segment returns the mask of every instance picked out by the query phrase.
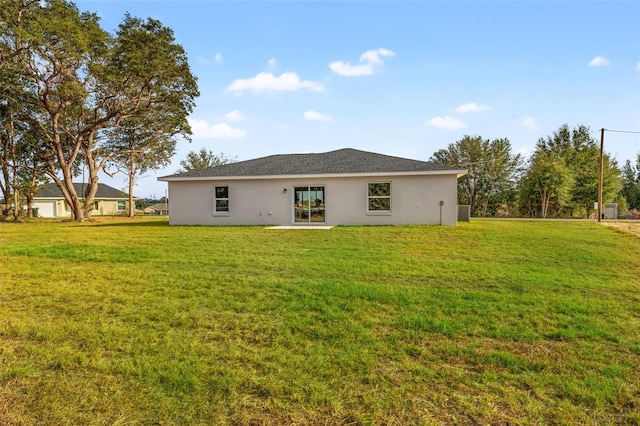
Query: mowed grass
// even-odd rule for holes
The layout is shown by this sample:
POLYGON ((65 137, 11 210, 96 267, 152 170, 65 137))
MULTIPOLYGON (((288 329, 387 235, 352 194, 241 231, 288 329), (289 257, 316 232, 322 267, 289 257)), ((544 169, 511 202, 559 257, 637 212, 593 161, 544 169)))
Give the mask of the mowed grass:
POLYGON ((454 227, 424 226, 390 227, 338 227, 331 230, 269 230, 259 227, 170 227, 165 220, 119 220, 80 224, 65 222, 0 223, 0 425, 417 424, 640 424, 640 238, 588 222, 474 221, 454 227))

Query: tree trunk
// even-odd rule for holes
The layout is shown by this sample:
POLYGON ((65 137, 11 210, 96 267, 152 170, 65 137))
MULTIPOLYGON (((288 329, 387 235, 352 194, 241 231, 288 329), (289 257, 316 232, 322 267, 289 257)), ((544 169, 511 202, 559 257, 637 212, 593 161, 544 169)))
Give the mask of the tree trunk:
POLYGON ((135 217, 135 206, 133 192, 134 188, 135 168, 133 150, 130 154, 130 161, 128 173, 128 177, 129 181, 128 184, 129 190, 128 188, 129 200, 129 217, 135 217))
POLYGON ((32 173, 30 183, 27 188, 25 192, 25 196, 27 209, 27 218, 33 218, 33 202, 35 195, 37 191, 37 185, 36 185, 38 177, 37 169, 34 161, 34 168, 32 169, 32 173))
POLYGON ((20 203, 20 198, 19 193, 18 191, 14 191, 13 198, 14 209, 13 210, 13 218, 14 222, 18 222, 21 210, 20 203))
POLYGON ((28 218, 33 218, 33 194, 29 193, 28 192, 25 196, 26 200, 27 210, 26 214, 28 218))
POLYGON ((73 220, 79 222, 83 222, 85 219, 82 203, 75 191, 75 188, 73 188, 73 184, 69 178, 69 182, 65 182, 67 188, 72 188, 68 191, 71 192, 70 197, 70 202, 71 200, 70 206, 73 220))
MULTIPOLYGON (((5 201, 5 205, 8 205, 11 196, 10 181, 7 162, 2 161, 2 182, 0 182, 0 189, 2 192, 2 197, 5 201), (4 182, 4 185, 1 183, 4 182)), ((8 213, 8 208, 3 207, 0 212, 4 215, 8 213)))
POLYGON ((11 170, 12 179, 11 184, 13 195, 13 220, 18 223, 21 208, 19 207, 20 199, 18 179, 19 179, 17 169, 18 169, 16 148, 15 135, 15 130, 14 115, 12 111, 9 116, 10 117, 9 128, 9 134, 11 150, 11 170))
MULTIPOLYGON (((66 202, 70 207, 73 220, 80 222, 85 220, 82 202, 78 196, 73 184, 73 165, 76 160, 81 147, 81 141, 76 139, 70 150, 63 147, 61 135, 62 131, 58 128, 59 112, 51 113, 52 128, 50 138, 45 141, 55 154, 55 160, 49 160, 49 170, 47 173, 60 189, 66 202), (56 170, 62 173, 62 179, 57 175, 56 170)), ((43 131, 47 131, 43 126, 43 131)))
POLYGON ((93 203, 98 187, 98 182, 97 171, 91 167, 89 167, 89 180, 87 186, 83 195, 83 214, 84 220, 90 220, 93 210, 93 203))
POLYGON ((546 219, 547 217, 550 200, 550 192, 544 189, 540 189, 541 199, 541 214, 542 218, 546 219))

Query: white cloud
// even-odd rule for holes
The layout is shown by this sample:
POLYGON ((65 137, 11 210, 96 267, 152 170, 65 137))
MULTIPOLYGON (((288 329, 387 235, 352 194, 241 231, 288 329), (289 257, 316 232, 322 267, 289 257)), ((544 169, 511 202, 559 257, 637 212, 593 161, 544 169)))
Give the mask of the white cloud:
POLYGON ((381 64, 384 62, 380 58, 380 56, 395 56, 395 52, 382 48, 378 48, 380 49, 370 50, 365 52, 359 57, 360 62, 365 62, 375 64, 381 64))
POLYGON ((225 114, 225 119, 228 121, 236 122, 240 121, 244 121, 245 117, 237 109, 225 114))
POLYGON ((478 104, 474 102, 470 103, 469 103, 461 105, 454 111, 459 112, 474 112, 489 111, 491 108, 487 105, 482 104, 478 104))
POLYGON ((187 119, 192 129, 193 136, 197 138, 210 139, 215 139, 219 138, 224 139, 242 138, 246 135, 247 131, 243 129, 235 129, 225 123, 221 123, 213 125, 204 120, 187 119))
POLYGON ((610 63, 606 58, 598 56, 595 56, 588 64, 588 66, 593 67, 607 66, 611 64, 610 63))
POLYGON ((311 110, 310 111, 306 111, 304 114, 304 118, 307 120, 320 121, 329 122, 333 121, 331 117, 321 113, 311 110))
POLYGON ((532 151, 530 149, 522 147, 523 148, 519 148, 516 152, 516 154, 518 154, 522 157, 527 158, 531 156, 532 155, 532 151))
POLYGON ((224 61, 224 59, 221 53, 217 53, 212 57, 208 57, 200 56, 196 59, 198 63, 203 64, 211 64, 215 62, 219 63, 224 61))
POLYGON ((464 122, 454 117, 444 116, 446 117, 436 117, 428 120, 426 124, 432 126, 439 128, 450 129, 456 129, 463 128, 467 126, 464 122))
POLYGON ((329 68, 337 74, 344 76, 357 76, 370 75, 374 73, 374 66, 380 66, 384 63, 380 57, 395 56, 395 52, 382 48, 371 50, 365 52, 360 56, 359 60, 362 64, 352 65, 350 62, 336 61, 329 63, 329 68))
POLYGON ((270 68, 274 68, 276 66, 277 62, 275 58, 272 58, 268 60, 268 67, 270 68))
POLYGON ((522 121, 522 125, 527 128, 533 130, 537 129, 538 128, 538 124, 536 119, 532 117, 527 117, 522 121))
POLYGON ((373 74, 373 68, 372 64, 352 65, 349 63, 345 63, 341 61, 330 62, 329 66, 331 70, 340 75, 349 77, 354 76, 360 76, 369 75, 373 74))
POLYGON ((238 92, 249 90, 254 92, 271 91, 294 91, 302 89, 307 89, 319 92, 323 90, 322 84, 308 80, 301 80, 295 72, 286 72, 277 77, 272 73, 261 72, 252 78, 246 79, 235 79, 227 89, 231 91, 238 92))

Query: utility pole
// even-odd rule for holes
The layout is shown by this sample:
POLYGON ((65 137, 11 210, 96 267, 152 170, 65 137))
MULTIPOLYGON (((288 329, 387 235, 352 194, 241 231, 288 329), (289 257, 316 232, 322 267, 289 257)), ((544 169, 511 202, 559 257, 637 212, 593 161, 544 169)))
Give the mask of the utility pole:
POLYGON ((604 160, 603 155, 604 135, 605 129, 602 127, 601 132, 600 148, 599 167, 599 174, 598 197, 598 222, 602 222, 602 212, 603 182, 603 178, 604 160))

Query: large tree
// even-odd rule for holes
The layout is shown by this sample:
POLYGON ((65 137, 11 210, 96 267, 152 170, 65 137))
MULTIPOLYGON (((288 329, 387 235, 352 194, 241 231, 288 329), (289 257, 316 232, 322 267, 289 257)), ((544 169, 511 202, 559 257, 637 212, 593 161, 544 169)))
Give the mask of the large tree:
MULTIPOLYGON (((28 216, 31 216, 31 209, 32 195, 44 181, 44 171, 46 167, 46 163, 39 145, 41 134, 33 118, 36 113, 25 100, 31 94, 25 91, 19 73, 13 72, 10 66, 0 68, 0 191, 7 204, 13 205, 13 218, 17 220, 21 210, 23 198, 27 201, 28 216)), ((4 213, 8 214, 10 209, 5 209, 4 213)))
MULTIPOLYGON (((107 142, 103 145, 108 163, 126 171, 128 176, 130 200, 129 205, 129 217, 134 215, 133 191, 136 175, 168 165, 175 151, 178 136, 188 139, 191 131, 185 114, 191 111, 193 99, 197 94, 195 80, 190 74, 185 54, 181 47, 174 43, 172 30, 162 26, 159 21, 151 19, 145 21, 127 16, 120 26, 110 61, 119 69, 124 68, 139 80, 133 85, 138 87, 153 86, 152 95, 143 101, 147 104, 136 113, 120 120, 107 134, 107 142), (154 49, 146 49, 149 44, 154 44, 154 49), (165 69, 168 63, 173 65, 172 69, 165 69)), ((122 89, 133 83, 128 79, 122 89)), ((133 93, 131 98, 136 98, 137 93, 133 93)))
POLYGON ((458 195, 460 204, 469 204, 472 216, 486 216, 491 212, 496 213, 499 204, 505 201, 515 186, 522 161, 520 154, 512 155, 510 141, 505 138, 491 140, 484 139, 480 136, 470 136, 466 135, 460 140, 449 145, 447 149, 442 149, 434 153, 430 160, 436 163, 466 168, 469 173, 458 180, 458 195))
POLYGON ((548 218, 550 214, 557 215, 561 206, 566 205, 571 198, 570 191, 573 184, 573 175, 567 166, 561 161, 557 161, 553 154, 544 150, 535 152, 529 161, 528 168, 521 181, 519 195, 520 206, 522 213, 534 217, 548 218))
MULTIPOLYGON (((588 127, 580 125, 571 130, 565 123, 551 135, 539 139, 528 169, 521 182, 521 202, 523 210, 537 216, 572 217, 576 216, 589 217, 593 211, 595 203, 598 199, 599 165, 599 144, 591 135, 588 127), (540 197, 534 214, 531 209, 533 193, 540 197)), ((604 152, 603 189, 603 201, 610 202, 616 199, 621 188, 617 164, 604 152)))
MULTIPOLYGON (((98 181, 98 173, 123 152, 113 149, 105 137, 109 129, 117 128, 125 121, 149 122, 150 117, 168 123, 165 128, 172 128, 174 133, 188 134, 190 130, 187 119, 198 93, 195 77, 191 74, 184 49, 174 41, 172 31, 154 19, 141 20, 127 15, 113 37, 100 28, 97 15, 79 11, 75 5, 64 0, 49 0, 27 10, 37 17, 31 19, 39 24, 32 29, 40 33, 31 36, 29 45, 11 60, 21 60, 24 66, 19 69, 26 80, 28 90, 36 96, 34 116, 43 135, 42 145, 49 154, 50 167, 48 174, 60 188, 77 221, 90 218, 98 181), (82 194, 75 193, 73 178, 79 168, 87 171, 86 191, 82 194)), ((7 25, 6 46, 19 46, 23 33, 21 25, 12 29, 10 21, 7 25)))
MULTIPOLYGON (((11 98, 7 98, 5 94, 6 83, 6 79, 2 79, 2 70, 0 70, 0 93, 2 93, 2 97, 0 97, 0 190, 4 203, 1 210, 3 215, 8 215, 10 210, 8 206, 13 205, 17 208, 16 199, 13 197, 18 198, 17 189, 18 169, 18 160, 17 155, 18 149, 17 144, 16 129, 18 125, 17 120, 17 105, 11 98)), ((14 208, 14 218, 17 218, 16 208, 14 208)))

